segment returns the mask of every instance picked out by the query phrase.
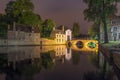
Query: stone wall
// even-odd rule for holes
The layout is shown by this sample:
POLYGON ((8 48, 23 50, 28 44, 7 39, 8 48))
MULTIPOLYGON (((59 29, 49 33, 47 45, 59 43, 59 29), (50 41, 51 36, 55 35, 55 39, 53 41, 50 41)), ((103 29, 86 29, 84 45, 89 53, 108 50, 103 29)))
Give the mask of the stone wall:
MULTIPOLYGON (((6 45, 10 46, 15 45, 21 46, 28 45, 57 45, 57 42, 56 44, 55 40, 43 38, 42 39, 34 38, 32 39, 34 40, 6 40, 0 39, 0 46, 8 46, 6 45)), ((62 43, 58 45, 64 44, 62 43)))
POLYGON ((17 46, 22 45, 24 46, 25 45, 40 45, 40 41, 30 41, 18 40, 0 40, 0 46, 6 46, 19 45, 17 46))
POLYGON ((43 38, 41 40, 41 45, 55 45, 55 43, 56 45, 55 40, 43 38))

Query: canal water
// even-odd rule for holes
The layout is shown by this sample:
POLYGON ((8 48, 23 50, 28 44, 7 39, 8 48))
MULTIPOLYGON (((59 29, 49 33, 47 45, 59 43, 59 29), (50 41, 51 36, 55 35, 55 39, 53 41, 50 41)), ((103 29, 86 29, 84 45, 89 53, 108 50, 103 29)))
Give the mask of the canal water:
POLYGON ((0 50, 0 80, 119 80, 112 66, 108 64, 108 63, 102 54, 103 53, 98 53, 98 50, 91 50, 83 49, 77 50, 72 48, 72 49, 63 45, 58 45, 60 46, 26 46, 22 47, 18 46, 10 47, 1 47, 0 50))

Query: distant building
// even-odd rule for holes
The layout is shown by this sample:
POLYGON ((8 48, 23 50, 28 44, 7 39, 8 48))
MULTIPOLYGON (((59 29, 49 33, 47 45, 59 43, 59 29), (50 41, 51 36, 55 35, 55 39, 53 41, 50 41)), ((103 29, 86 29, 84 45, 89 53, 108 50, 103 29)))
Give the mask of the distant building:
POLYGON ((11 41, 12 40, 16 41, 20 42, 18 41, 27 42, 34 42, 32 43, 36 42, 40 43, 40 33, 38 27, 35 27, 23 25, 15 25, 13 26, 8 26, 8 40, 11 41))
MULTIPOLYGON (((111 17, 107 24, 108 24, 107 28, 108 36, 109 41, 120 41, 120 17, 114 15, 114 16, 111 17)), ((104 31, 102 26, 100 29, 100 37, 101 41, 104 41, 104 31)))
POLYGON ((116 16, 117 17, 112 18, 110 22, 110 27, 111 25, 110 32, 111 33, 110 40, 113 41, 120 41, 120 17, 116 16))
POLYGON ((67 29, 65 30, 64 26, 59 27, 63 29, 57 29, 53 28, 53 31, 51 33, 51 38, 54 38, 56 44, 65 44, 67 40, 68 41, 72 39, 72 31, 69 29, 67 29))

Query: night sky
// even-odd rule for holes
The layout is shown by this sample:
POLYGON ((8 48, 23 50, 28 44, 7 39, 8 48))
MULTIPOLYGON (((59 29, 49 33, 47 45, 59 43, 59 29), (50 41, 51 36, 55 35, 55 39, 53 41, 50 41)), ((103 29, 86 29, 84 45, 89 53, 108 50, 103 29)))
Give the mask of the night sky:
MULTIPOLYGON (((83 11, 86 7, 85 2, 84 4, 82 0, 32 0, 34 4, 35 8, 35 10, 34 8, 35 13, 39 14, 42 18, 44 20, 48 18, 50 18, 54 19, 55 23, 56 21, 57 26, 62 25, 64 25, 71 28, 74 22, 79 22, 81 28, 80 28, 82 33, 87 33, 88 27, 90 27, 90 23, 89 23, 86 21, 84 19, 83 11)), ((0 13, 4 13, 4 11, 6 3, 7 3, 11 0, 0 0, 0 13)), ((119 11, 118 14, 119 16, 119 11)), ((119 5, 118 7, 120 7, 119 5)))

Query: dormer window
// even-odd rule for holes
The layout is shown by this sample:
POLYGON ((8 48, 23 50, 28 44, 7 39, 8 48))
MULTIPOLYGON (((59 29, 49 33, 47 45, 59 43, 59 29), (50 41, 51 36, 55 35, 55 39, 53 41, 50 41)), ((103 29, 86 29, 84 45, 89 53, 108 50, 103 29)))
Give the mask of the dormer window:
POLYGON ((116 24, 116 23, 113 19, 111 22, 112 25, 116 24))

